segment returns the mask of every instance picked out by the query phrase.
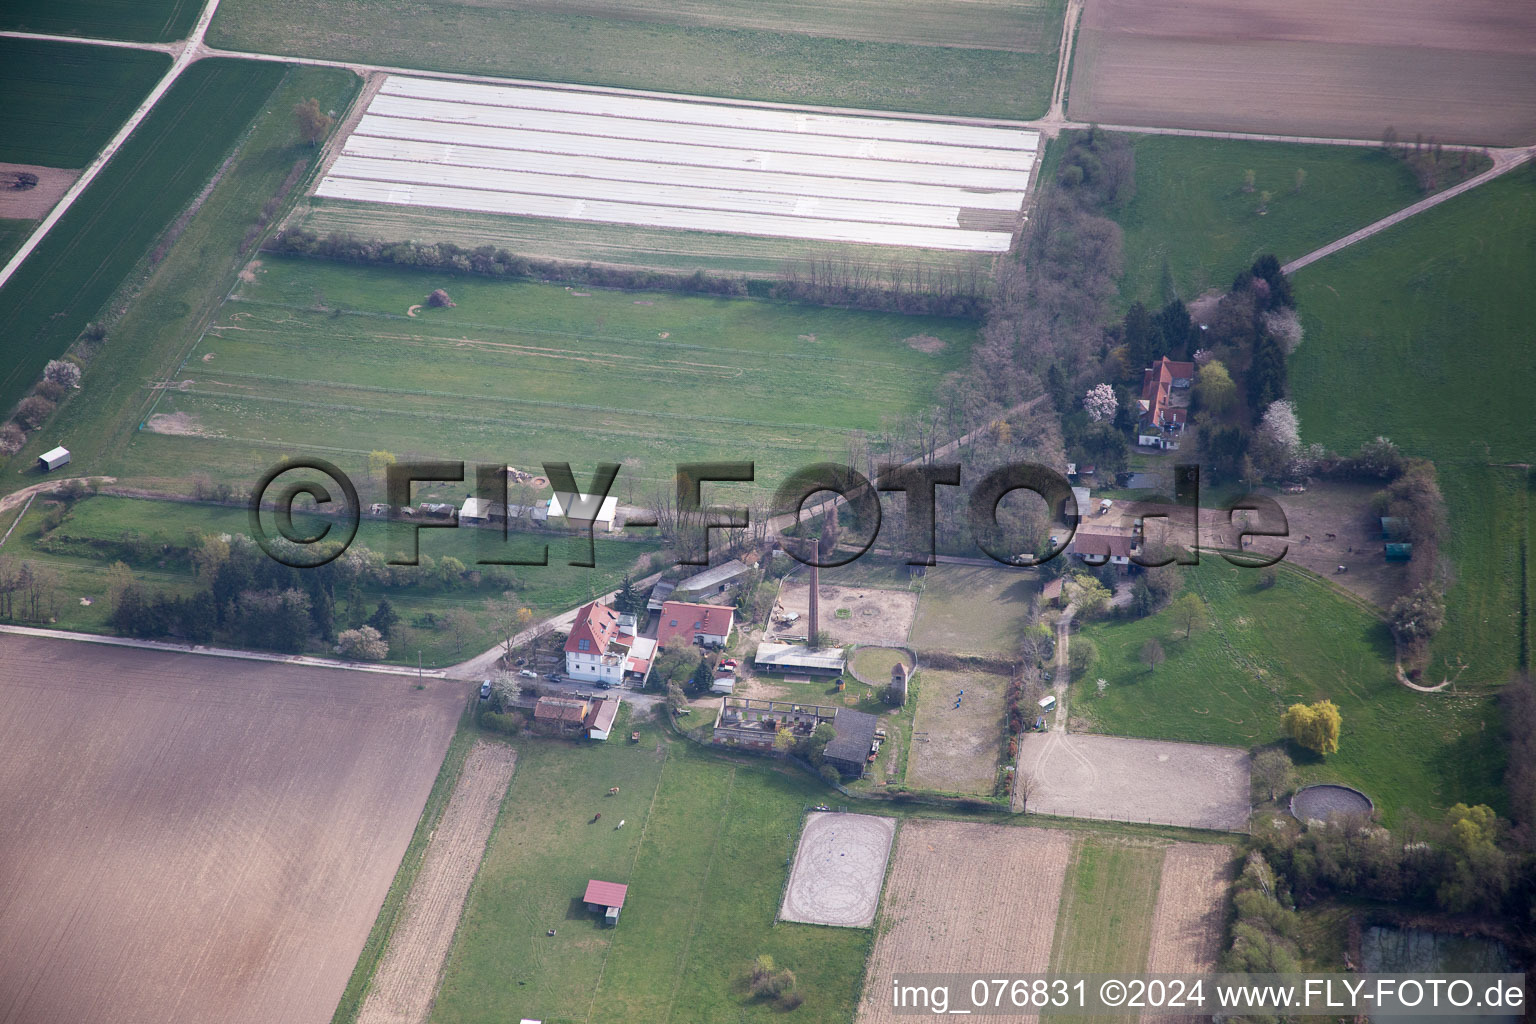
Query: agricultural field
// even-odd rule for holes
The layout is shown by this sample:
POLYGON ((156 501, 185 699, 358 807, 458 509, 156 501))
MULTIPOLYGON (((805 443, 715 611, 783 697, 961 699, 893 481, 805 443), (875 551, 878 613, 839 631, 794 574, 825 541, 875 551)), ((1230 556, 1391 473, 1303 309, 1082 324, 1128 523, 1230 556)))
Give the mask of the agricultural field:
POLYGON ((296 0, 229 0, 221 5, 209 33, 210 46, 514 78, 784 102, 1020 119, 1044 114, 1055 75, 1064 6, 1057 0, 1000 0, 970 5, 963 19, 937 0, 858 0, 832 5, 804 5, 785 0, 702 0, 660 8, 643 0, 516 0, 493 8, 465 0, 423 8, 396 0, 362 9, 338 2, 311 4, 296 0))
POLYGON ((1461 694, 1504 681, 1521 662, 1523 648, 1521 544, 1527 534, 1530 487, 1526 465, 1536 460, 1536 425, 1529 414, 1525 382, 1536 378, 1536 355, 1529 343, 1528 285, 1536 270, 1536 169, 1526 166, 1299 271, 1294 282, 1307 338, 1290 360, 1291 381, 1304 440, 1347 451, 1380 434, 1392 438, 1405 453, 1433 459, 1449 511, 1449 541, 1442 550, 1453 562, 1445 627, 1435 640, 1425 682, 1454 678, 1461 694), (1376 373, 1373 368, 1387 366, 1404 372, 1376 373))
MULTIPOLYGON (((900 827, 857 1021, 872 1024, 900 1019, 891 1007, 891 978, 926 974, 1139 973, 1152 969, 1195 972, 1211 969, 1222 939, 1229 846, 1179 843, 1105 834, 907 818, 900 827)), ((1005 1014, 994 1019, 1025 1022, 1037 1017, 1005 1014)))
POLYGON ((197 63, 182 75, 87 190, 0 291, 0 408, 9 408, 33 382, 48 360, 62 354, 114 293, 160 235, 202 189, 285 74, 280 65, 211 58, 197 63))
POLYGON ((912 745, 903 782, 910 787, 941 792, 991 796, 999 765, 1005 760, 1006 718, 1005 693, 1009 681, 1006 676, 978 671, 923 668, 912 727, 912 745), (963 689, 963 697, 958 708, 953 705, 963 689))
POLYGON ((1166 851, 1164 845, 1090 834, 1077 840, 1067 869, 1052 948, 1050 970, 1054 973, 1097 973, 1127 976, 1145 974, 1166 851))
POLYGON ((0 89, 7 101, 0 109, 0 163, 36 164, 65 168, 80 168, 90 163, 170 67, 170 56, 155 52, 26 39, 0 38, 0 89))
POLYGON ((311 195, 298 204, 289 225, 318 233, 393 240, 412 239, 430 243, 448 242, 469 248, 488 244, 534 259, 616 266, 675 273, 704 269, 720 275, 772 280, 813 262, 856 268, 872 281, 892 285, 911 281, 913 273, 951 275, 966 283, 989 277, 994 256, 983 254, 902 247, 835 243, 506 216, 355 201, 333 201, 311 195))
POLYGON ((1211 844, 1177 843, 1164 852, 1157 902, 1152 922, 1152 939, 1145 970, 1151 974, 1200 973, 1215 970, 1221 950, 1226 920, 1226 892, 1231 879, 1234 852, 1231 847, 1211 844))
POLYGON ((518 744, 518 768, 464 915, 432 1017, 439 1024, 512 1019, 709 1022, 777 1019, 780 1010, 747 994, 744 983, 756 956, 766 954, 796 974, 805 1002, 798 1012, 809 1020, 843 1020, 852 1014, 870 941, 870 930, 774 923, 805 807, 822 797, 824 788, 751 762, 733 763, 666 737, 652 724, 622 720, 609 743, 576 745, 534 740, 518 744), (587 882, 593 878, 624 883, 630 888, 618 926, 606 929, 580 902, 587 882), (619 742, 632 728, 641 730, 640 743, 619 742))
POLYGON ((1525 145, 1536 136, 1536 97, 1527 86, 1536 74, 1536 10, 1486 0, 1449 6, 1432 0, 1376 0, 1345 6, 1313 0, 1289 7, 1281 19, 1262 0, 1211 0, 1174 6, 1147 0, 1107 0, 1087 5, 1077 33, 1068 104, 1070 117, 1104 124, 1149 125, 1319 137, 1377 138, 1390 125, 1407 139, 1419 134, 1442 141, 1483 145, 1525 145))
MULTIPOLYGON (((340 69, 288 68, 245 133, 241 147, 224 166, 190 218, 178 218, 176 244, 159 243, 164 256, 141 276, 131 276, 132 302, 122 293, 103 310, 100 299, 82 304, 81 316, 98 318, 108 327, 110 344, 95 346, 80 391, 53 418, 0 473, 0 493, 35 482, 32 470, 37 455, 64 440, 73 452, 72 470, 101 475, 129 443, 160 392, 149 385, 166 377, 181 362, 235 282, 265 205, 277 195, 296 164, 312 162, 316 151, 300 140, 291 110, 301 99, 316 97, 324 108, 344 108, 360 83, 356 75, 340 69)), ((76 338, 78 325, 48 336, 61 350, 76 338)), ((156 478, 190 471, 161 465, 152 470, 150 484, 156 478)), ((78 264, 60 258, 60 274, 80 269, 78 264)), ((82 229, 76 244, 91 242, 95 235, 82 229)), ((70 222, 67 218, 49 237, 55 242, 70 222)), ((156 109, 159 114, 178 94, 173 90, 156 109)), ((218 69, 228 63, 203 61, 197 66, 218 69)), ((32 284, 63 287, 44 276, 32 284)), ((152 117, 134 136, 135 141, 155 122, 152 117)), ((46 246, 28 260, 30 266, 48 251, 46 246)), ((0 306, 8 301, 10 286, 0 293, 0 306)), ((102 285, 102 292, 110 296, 117 285, 102 285)), ((90 192, 100 188, 106 178, 99 178, 90 192)), ((124 267, 135 266, 133 261, 124 254, 124 267)), ((192 114, 207 115, 201 105, 192 114)), ((215 162, 205 172, 214 175, 215 162)))
MULTIPOLYGON (((898 1019, 890 1000, 891 978, 911 973, 1043 973, 1052 966, 1051 953, 1065 875, 1073 853, 1073 835, 1060 831, 908 818, 899 829, 857 1019, 860 1024, 884 1024, 898 1019), (1008 885, 999 888, 998 879, 1008 879, 1008 885)), ((999 1022, 1033 1021, 1033 1015, 992 1017, 999 1022)))
POLYGON ((911 635, 911 646, 920 652, 927 649, 958 655, 976 655, 1013 660, 1028 620, 1029 604, 1038 590, 1038 580, 1033 573, 1003 566, 985 567, 951 564, 941 564, 927 568, 921 580, 921 595, 911 635))
POLYGON ((452 796, 426 850, 402 912, 357 1017, 358 1024, 388 1024, 425 1019, 430 1010, 437 983, 462 912, 464 899, 477 871, 515 767, 516 753, 506 744, 481 741, 468 752, 452 796))
POLYGON ((35 222, 29 219, 5 218, 0 220, 0 267, 4 264, 22 245, 35 227, 35 222))
POLYGON ((1274 253, 1284 264, 1422 198, 1411 172, 1403 162, 1377 149, 1148 135, 1134 137, 1137 194, 1113 215, 1124 231, 1124 272, 1119 293, 1124 304, 1139 300, 1154 309, 1164 304, 1165 271, 1176 293, 1187 301, 1210 289, 1224 289, 1261 254, 1274 253), (1257 214, 1261 192, 1272 193, 1265 215, 1257 214), (1244 173, 1254 171, 1254 193, 1244 192, 1244 173), (1295 189, 1297 170, 1306 172, 1300 192, 1295 189))
POLYGON ((1339 706, 1344 722, 1339 752, 1322 759, 1293 750, 1305 781, 1342 781, 1368 792, 1390 824, 1406 811, 1427 815, 1458 801, 1497 803, 1503 753, 1486 739, 1499 728, 1497 709, 1484 692, 1461 690, 1430 695, 1413 693, 1395 681, 1389 632, 1373 611, 1312 574, 1282 566, 1273 587, 1260 588, 1260 573, 1206 557, 1199 566, 1185 568, 1185 585, 1206 600, 1211 624, 1186 639, 1166 611, 1135 621, 1112 620, 1086 624, 1080 633, 1097 643, 1098 663, 1071 686, 1069 708, 1075 722, 1090 730, 1115 735, 1222 745, 1250 749, 1280 740, 1280 715, 1289 704, 1329 698, 1339 706), (1159 640, 1167 660, 1152 672, 1139 661, 1139 652, 1148 639, 1159 640), (1098 677, 1107 680, 1102 696, 1095 685, 1098 677))
MULTIPOLYGON (((185 597, 207 588, 198 581, 186 549, 192 538, 207 534, 251 534, 247 508, 97 495, 76 501, 67 520, 49 532, 47 520, 54 504, 45 498, 34 502, 0 551, 2 556, 43 566, 58 574, 57 626, 73 630, 109 633, 108 567, 118 559, 128 563, 135 579, 149 591, 185 597)), ((338 607, 339 621, 368 615, 386 597, 403 620, 391 647, 391 661, 431 666, 453 664, 490 648, 500 640, 485 605, 508 589, 503 576, 446 587, 424 580, 414 586, 364 587, 338 607), (461 634, 453 630, 447 612, 468 611, 473 625, 461 634)), ((511 550, 523 557, 535 557, 534 544, 550 543, 549 566, 517 567, 511 590, 534 613, 557 614, 613 588, 627 571, 657 550, 657 544, 595 540, 595 569, 571 567, 563 557, 565 544, 558 536, 515 537, 511 550)), ((472 567, 490 531, 469 529, 429 530, 420 533, 420 553, 437 560, 449 555, 472 567)), ((389 526, 377 519, 363 520, 355 544, 383 553, 396 550, 389 526)), ((10 527, 12 513, 4 514, 0 534, 10 527)), ((310 528, 302 516, 295 516, 300 529, 310 528)))
POLYGON ((146 42, 169 42, 184 38, 190 34, 202 5, 195 0, 9 0, 0 11, 0 30, 117 39, 146 42))
POLYGON ((1034 131, 895 117, 855 117, 638 96, 388 75, 382 81, 314 191, 324 199, 490 214, 819 241, 997 253, 1007 252, 1021 212, 1040 137, 1034 131))
POLYGON ((670 488, 679 461, 754 460, 759 489, 771 488, 794 468, 845 452, 852 432, 876 430, 883 417, 922 407, 946 374, 964 365, 975 336, 974 322, 790 305, 764 301, 594 290, 266 257, 252 265, 179 371, 144 416, 146 427, 114 462, 118 476, 163 477, 171 466, 217 467, 222 478, 245 486, 282 454, 319 453, 361 479, 369 450, 524 467, 569 460, 580 477, 599 461, 624 463, 613 493, 625 504, 649 500, 659 484, 670 488), (907 341, 924 333, 949 341, 943 351, 921 351, 907 341), (446 287, 456 307, 425 308, 427 294, 446 287))
POLYGON ((156 1022, 168 1019, 323 1022, 329 1019, 410 839, 464 701, 463 684, 403 678, 4 635, 0 640, 0 689, 8 712, 0 726, 0 806, 10 826, 0 838, 0 856, 10 880, 0 922, 0 989, 7 993, 7 1014, 18 1020, 156 1022))

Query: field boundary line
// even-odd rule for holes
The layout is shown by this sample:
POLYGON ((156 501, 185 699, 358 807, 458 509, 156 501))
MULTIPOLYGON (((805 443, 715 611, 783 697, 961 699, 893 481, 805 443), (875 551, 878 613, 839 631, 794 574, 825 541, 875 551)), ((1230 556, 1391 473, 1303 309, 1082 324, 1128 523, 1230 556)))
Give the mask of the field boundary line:
POLYGON ((33 491, 28 497, 20 512, 2 537, 0 535, 0 547, 2 547, 20 522, 25 516, 30 507, 37 495, 38 491, 33 491))
POLYGON ((422 670, 406 667, 348 662, 305 655, 288 655, 146 640, 0 623, 0 634, 4 634, 136 648, 155 651, 310 667, 437 679, 449 679, 444 669, 422 670))

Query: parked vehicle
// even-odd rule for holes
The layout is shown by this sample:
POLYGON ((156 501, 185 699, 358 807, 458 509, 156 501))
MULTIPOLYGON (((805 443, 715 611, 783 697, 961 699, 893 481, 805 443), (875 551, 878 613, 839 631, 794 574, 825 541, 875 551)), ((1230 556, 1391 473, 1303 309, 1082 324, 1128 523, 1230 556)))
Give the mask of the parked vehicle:
POLYGON ((479 696, 480 700, 485 701, 489 699, 492 691, 492 684, 490 680, 484 680, 481 687, 479 696))
POLYGON ((517 673, 521 677, 532 679, 537 679, 537 673, 530 669, 524 668, 517 673))

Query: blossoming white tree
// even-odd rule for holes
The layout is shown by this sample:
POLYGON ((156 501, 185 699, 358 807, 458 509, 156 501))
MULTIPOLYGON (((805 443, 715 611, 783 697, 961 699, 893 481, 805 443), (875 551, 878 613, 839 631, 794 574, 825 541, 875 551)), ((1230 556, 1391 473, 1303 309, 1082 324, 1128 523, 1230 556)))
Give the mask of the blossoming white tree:
POLYGON ((1118 400, 1112 386, 1107 383, 1101 383, 1088 390, 1083 400, 1084 409, 1094 422, 1100 422, 1113 418, 1118 408, 1118 400))

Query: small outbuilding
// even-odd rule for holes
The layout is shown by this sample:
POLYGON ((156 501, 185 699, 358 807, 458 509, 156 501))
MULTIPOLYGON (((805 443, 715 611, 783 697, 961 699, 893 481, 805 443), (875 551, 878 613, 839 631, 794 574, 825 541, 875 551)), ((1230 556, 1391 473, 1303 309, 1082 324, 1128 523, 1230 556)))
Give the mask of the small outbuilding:
POLYGON ((1408 542, 1389 542, 1384 545, 1384 552, 1385 560, 1389 562, 1409 562, 1412 558, 1413 544, 1408 542))
POLYGON ((627 885, 590 879, 584 895, 586 910, 603 913, 605 923, 611 925, 616 924, 627 894, 627 885))
POLYGON ((878 722, 877 716, 871 714, 844 708, 838 709, 833 721, 835 736, 827 745, 823 754, 824 763, 830 764, 845 776, 857 777, 861 775, 872 754, 878 722))
POLYGON ((49 472, 71 462, 71 454, 66 448, 59 446, 42 454, 38 460, 40 469, 44 472, 49 472))

